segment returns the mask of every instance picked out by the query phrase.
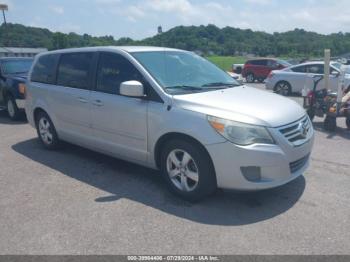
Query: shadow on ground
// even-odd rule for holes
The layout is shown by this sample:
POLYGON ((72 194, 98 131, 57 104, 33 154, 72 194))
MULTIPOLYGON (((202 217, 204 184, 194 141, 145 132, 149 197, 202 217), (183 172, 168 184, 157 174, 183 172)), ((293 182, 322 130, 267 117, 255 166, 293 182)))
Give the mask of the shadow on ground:
POLYGON ((1 109, 0 112, 0 124, 16 125, 20 125, 27 124, 27 120, 25 114, 23 113, 18 120, 14 121, 9 118, 6 110, 1 109))
POLYGON ((57 171, 69 177, 90 185, 106 192, 98 198, 91 200, 101 203, 116 201, 123 198, 129 199, 160 210, 169 214, 193 221, 205 224, 226 225, 241 225, 254 223, 275 217, 289 210, 303 194, 305 187, 305 180, 303 176, 284 186, 271 190, 258 192, 240 193, 218 191, 215 195, 199 203, 188 203, 169 193, 159 172, 119 160, 72 145, 66 145, 60 151, 45 151, 36 139, 31 139, 12 146, 13 150, 30 159, 57 171))
POLYGON ((324 129, 324 125, 323 121, 321 122, 313 122, 313 126, 315 130, 323 133, 327 134, 327 138, 330 139, 337 137, 341 137, 346 139, 350 139, 350 130, 349 130, 346 128, 340 127, 338 124, 336 131, 332 132, 327 131, 324 129))

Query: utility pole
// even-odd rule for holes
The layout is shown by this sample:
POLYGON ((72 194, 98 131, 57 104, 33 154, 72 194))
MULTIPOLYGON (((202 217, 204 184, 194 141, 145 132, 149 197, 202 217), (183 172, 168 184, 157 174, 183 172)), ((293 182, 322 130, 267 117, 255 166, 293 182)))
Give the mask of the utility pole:
POLYGON ((329 49, 325 49, 324 52, 324 80, 325 86, 324 86, 327 91, 329 88, 330 70, 330 64, 331 50, 329 49))

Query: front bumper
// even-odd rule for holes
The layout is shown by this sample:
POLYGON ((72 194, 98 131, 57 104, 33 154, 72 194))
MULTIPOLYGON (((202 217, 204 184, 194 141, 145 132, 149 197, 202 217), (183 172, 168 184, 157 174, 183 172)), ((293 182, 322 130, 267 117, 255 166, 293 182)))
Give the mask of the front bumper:
POLYGON ((206 147, 213 161, 217 179, 217 184, 219 188, 239 190, 249 191, 273 188, 287 183, 293 180, 303 174, 309 165, 309 157, 313 146, 314 136, 314 131, 311 129, 308 140, 303 144, 297 147, 292 145, 276 130, 272 129, 271 132, 277 143, 274 145, 267 145, 259 144, 247 146, 239 146, 229 142, 222 143, 218 144, 208 145, 206 147), (253 182, 248 180, 242 173, 242 167, 260 167, 261 179, 253 182))
POLYGON ((269 90, 273 90, 275 85, 275 83, 274 82, 270 80, 266 80, 265 85, 266 89, 269 90))
POLYGON ((19 109, 23 109, 24 111, 25 107, 25 99, 18 99, 14 100, 16 101, 17 108, 19 109))

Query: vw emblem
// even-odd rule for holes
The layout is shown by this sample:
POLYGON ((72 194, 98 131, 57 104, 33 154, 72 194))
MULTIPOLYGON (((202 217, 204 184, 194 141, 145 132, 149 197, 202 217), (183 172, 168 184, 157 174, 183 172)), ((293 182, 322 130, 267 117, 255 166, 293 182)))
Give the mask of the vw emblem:
POLYGON ((305 138, 307 137, 307 134, 309 130, 307 127, 307 123, 300 122, 299 125, 298 129, 299 129, 301 136, 305 138))

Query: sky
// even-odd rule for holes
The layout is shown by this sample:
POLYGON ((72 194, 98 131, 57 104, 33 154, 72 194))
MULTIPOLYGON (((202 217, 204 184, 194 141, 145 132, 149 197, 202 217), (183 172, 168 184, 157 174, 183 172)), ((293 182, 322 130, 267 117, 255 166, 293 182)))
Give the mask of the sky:
POLYGON ((299 28, 325 34, 340 32, 350 32, 350 0, 208 0, 0 0, 0 3, 7 3, 10 9, 6 14, 8 22, 23 24, 29 26, 48 28, 53 31, 58 31, 66 33, 73 32, 81 34, 86 33, 95 36, 113 35, 116 39, 123 37, 130 37, 134 39, 142 39, 156 34, 159 25, 166 31, 178 25, 201 25, 214 24, 221 28, 227 26, 269 32, 282 32, 299 28))

